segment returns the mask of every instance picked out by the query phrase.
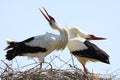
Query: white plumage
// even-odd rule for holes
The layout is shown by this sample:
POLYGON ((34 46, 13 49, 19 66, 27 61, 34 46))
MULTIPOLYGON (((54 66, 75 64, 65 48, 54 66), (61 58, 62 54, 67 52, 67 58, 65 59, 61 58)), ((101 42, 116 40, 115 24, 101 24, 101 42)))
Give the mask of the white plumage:
POLYGON ((107 55, 107 53, 102 50, 94 44, 88 41, 89 40, 102 40, 106 38, 96 37, 93 35, 91 37, 91 35, 84 32, 81 32, 83 31, 75 27, 71 28, 69 28, 70 38, 71 38, 68 44, 68 47, 70 51, 78 60, 82 65, 84 69, 84 72, 87 73, 88 73, 87 68, 86 69, 85 64, 89 61, 90 61, 94 62, 99 61, 109 64, 109 55, 107 55))
MULTIPOLYGON (((53 26, 52 27, 52 28, 59 31, 60 33, 60 35, 56 35, 51 33, 47 33, 43 35, 35 36, 27 39, 23 41, 18 42, 16 41, 7 41, 8 45, 6 49, 4 50, 7 50, 6 59, 11 60, 17 56, 27 56, 31 58, 35 57, 39 57, 38 58, 41 63, 40 65, 40 69, 42 68, 42 64, 44 61, 44 57, 45 57, 53 51, 56 50, 63 50, 66 46, 68 42, 69 38, 69 34, 67 30, 68 29, 60 28, 59 26, 55 26, 56 24, 55 20, 54 20, 48 16, 47 19, 50 24, 51 25, 55 25, 53 26)), ((41 10, 42 14, 45 14, 42 12, 41 10)), ((46 17, 46 15, 43 16, 46 17)))

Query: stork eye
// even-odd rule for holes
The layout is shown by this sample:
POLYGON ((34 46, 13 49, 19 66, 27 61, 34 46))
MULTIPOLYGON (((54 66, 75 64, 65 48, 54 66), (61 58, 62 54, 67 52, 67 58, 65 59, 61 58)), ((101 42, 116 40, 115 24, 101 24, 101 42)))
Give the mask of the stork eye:
POLYGON ((50 25, 52 25, 52 22, 49 22, 50 25))

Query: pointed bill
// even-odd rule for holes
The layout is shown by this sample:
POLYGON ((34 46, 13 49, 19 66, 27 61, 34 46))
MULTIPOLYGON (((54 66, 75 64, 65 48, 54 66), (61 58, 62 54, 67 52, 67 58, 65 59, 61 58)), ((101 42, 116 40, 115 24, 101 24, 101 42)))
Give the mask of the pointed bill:
POLYGON ((106 40, 106 38, 101 37, 97 37, 93 35, 88 35, 91 37, 87 39, 94 40, 106 40))
MULTIPOLYGON (((50 21, 48 13, 45 14, 40 8, 39 9, 42 14, 46 19, 49 23, 50 21)), ((46 12, 46 11, 45 10, 45 12, 46 12)))

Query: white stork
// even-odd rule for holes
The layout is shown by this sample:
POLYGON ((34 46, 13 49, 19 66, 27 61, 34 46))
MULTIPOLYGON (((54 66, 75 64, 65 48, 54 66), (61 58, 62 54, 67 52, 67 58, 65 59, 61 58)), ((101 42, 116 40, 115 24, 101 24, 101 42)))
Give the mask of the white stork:
POLYGON ((70 40, 68 44, 68 47, 70 51, 78 60, 82 65, 84 69, 84 71, 87 75, 88 72, 87 68, 85 66, 88 61, 96 62, 99 61, 105 63, 110 64, 109 60, 109 56, 106 52, 102 50, 97 46, 93 43, 92 43, 88 40, 103 40, 107 38, 97 37, 93 35, 89 35, 91 34, 86 33, 79 29, 75 27, 72 28, 69 28, 70 38, 70 40))
MULTIPOLYGON (((89 41, 90 40, 103 40, 107 38, 97 37, 95 36, 87 33, 75 27, 71 28, 67 28, 69 31, 70 35, 70 39, 68 45, 67 45, 71 53, 76 57, 77 57, 78 60, 82 65, 84 69, 84 71, 87 75, 88 72, 86 66, 85 68, 85 64, 89 61, 95 62, 99 61, 105 63, 110 64, 109 60, 109 56, 106 52, 102 50, 94 44, 89 41)), ((48 14, 46 10, 45 10, 48 16, 52 18, 53 18, 54 21, 55 19, 53 17, 48 14)), ((54 25, 50 25, 51 27, 54 25)))
POLYGON ((47 33, 43 35, 35 36, 19 42, 17 41, 7 41, 8 45, 5 49, 6 50, 7 50, 6 58, 7 60, 11 60, 15 58, 17 56, 27 56, 31 58, 36 57, 39 59, 40 63, 40 69, 42 69, 42 64, 44 61, 44 57, 45 57, 53 51, 56 50, 63 50, 67 45, 69 37, 69 33, 68 33, 67 29, 59 27, 60 26, 56 26, 56 21, 52 19, 52 18, 48 16, 47 18, 45 15, 45 17, 48 21, 51 27, 52 28, 59 31, 60 33, 60 35, 53 34, 51 33, 47 33))

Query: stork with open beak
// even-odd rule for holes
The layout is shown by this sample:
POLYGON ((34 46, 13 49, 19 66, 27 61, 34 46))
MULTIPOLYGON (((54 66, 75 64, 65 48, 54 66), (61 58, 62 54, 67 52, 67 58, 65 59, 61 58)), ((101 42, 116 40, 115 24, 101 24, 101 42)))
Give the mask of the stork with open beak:
MULTIPOLYGON (((67 46, 68 46, 69 50, 78 60, 82 65, 84 69, 84 71, 87 75, 88 72, 87 67, 86 69, 85 64, 89 61, 95 62, 98 61, 105 63, 110 64, 109 60, 109 56, 106 52, 102 50, 97 46, 93 43, 92 43, 88 40, 104 40, 107 38, 97 37, 92 34, 89 34, 75 27, 71 27, 73 28, 67 28, 70 34, 70 38, 69 42, 67 46)), ((45 9, 44 9, 47 14, 51 19, 55 20, 52 16, 51 17, 45 9)), ((50 27, 58 26, 60 25, 54 24, 49 26, 52 26, 50 27)), ((49 21, 47 18, 47 17, 45 18, 49 21)), ((42 14, 44 15, 43 12, 42 14)))
MULTIPOLYGON (((8 45, 5 49, 7 53, 6 55, 6 59, 8 60, 12 60, 13 59, 17 56, 27 56, 31 58, 36 57, 39 59, 40 63, 40 71, 42 68, 42 64, 44 61, 44 57, 45 57, 49 54, 55 50, 63 50, 67 45, 69 38, 69 34, 67 30, 61 27, 57 26, 57 24, 55 20, 49 16, 48 16, 43 13, 44 16, 48 21, 51 26, 51 28, 52 28, 59 31, 60 33, 60 35, 56 35, 56 34, 49 33, 42 35, 34 36, 30 38, 26 39, 22 41, 7 41, 8 45)), ((42 13, 42 10, 41 11, 42 13)))

